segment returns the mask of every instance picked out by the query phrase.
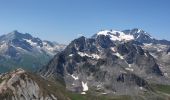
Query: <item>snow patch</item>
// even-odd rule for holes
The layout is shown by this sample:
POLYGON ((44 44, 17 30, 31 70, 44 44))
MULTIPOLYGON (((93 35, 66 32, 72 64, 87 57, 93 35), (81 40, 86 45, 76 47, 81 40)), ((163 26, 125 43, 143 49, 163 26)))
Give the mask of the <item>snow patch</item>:
POLYGON ((124 58, 121 54, 117 52, 115 55, 119 57, 120 59, 124 59, 124 58))
POLYGON ((111 47, 110 49, 114 52, 116 52, 117 51, 115 47, 111 47))
POLYGON ((141 91, 142 89, 143 91, 143 87, 139 87, 141 91))
POLYGON ((95 54, 91 54, 92 58, 94 58, 99 59, 101 57, 99 55, 95 54))
POLYGON ((78 80, 79 79, 78 76, 71 75, 74 80, 78 80))
POLYGON ((88 91, 87 81, 85 84, 82 80, 82 85, 84 93, 86 91, 88 91))
POLYGON ((76 84, 73 83, 72 85, 74 86, 76 84))
POLYGON ((89 57, 91 56, 86 53, 80 52, 77 53, 82 57, 86 56, 89 57))
POLYGON ((91 54, 91 55, 86 53, 80 52, 77 53, 82 57, 86 56, 94 59, 99 59, 101 57, 99 55, 95 54, 91 54))
POLYGON ((98 84, 100 85, 97 85, 97 90, 100 90, 102 88, 102 84, 98 84))
POLYGON ((81 92, 81 94, 86 94, 86 92, 81 92))
POLYGON ((68 55, 71 57, 74 55, 72 54, 68 55))
POLYGON ((30 44, 32 46, 37 46, 37 43, 33 42, 31 41, 33 40, 23 39, 24 40, 30 44))
POLYGON ((132 71, 133 73, 134 69, 130 68, 125 68, 125 70, 132 71))

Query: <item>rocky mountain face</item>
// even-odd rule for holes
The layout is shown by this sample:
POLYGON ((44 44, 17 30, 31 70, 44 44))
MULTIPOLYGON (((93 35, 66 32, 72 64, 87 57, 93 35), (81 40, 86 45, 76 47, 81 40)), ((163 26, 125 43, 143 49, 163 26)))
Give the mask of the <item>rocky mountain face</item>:
POLYGON ((55 46, 54 43, 47 41, 43 41, 39 39, 33 37, 28 34, 21 34, 13 40, 13 35, 9 34, 6 37, 2 36, 0 40, 5 40, 10 42, 1 42, 4 43, 8 43, 7 49, 2 49, 5 51, 2 54, 8 55, 9 58, 20 57, 17 55, 30 53, 34 52, 34 55, 38 54, 42 52, 48 55, 53 55, 52 51, 53 52, 58 52, 50 62, 40 70, 38 74, 28 72, 22 69, 17 69, 11 72, 0 74, 0 99, 5 100, 169 100, 170 96, 170 81, 169 77, 170 73, 169 65, 170 53, 169 55, 170 50, 169 41, 163 40, 158 40, 152 37, 146 32, 140 29, 132 29, 123 31, 107 30, 101 31, 97 33, 90 38, 83 37, 83 36, 74 40, 63 50, 59 52, 49 48, 55 46))
POLYGON ((75 93, 73 93, 65 89, 65 86, 60 83, 56 81, 55 82, 51 81, 48 80, 33 73, 27 72, 25 70, 21 69, 16 69, 14 71, 2 74, 0 74, 0 99, 3 100, 113 100, 130 100, 132 99, 128 96, 119 96, 113 95, 115 96, 111 96, 104 94, 99 96, 95 95, 91 95, 89 94, 88 96, 75 93))
POLYGON ((10 33, 5 35, 0 36, 0 64, 1 68, 0 72, 5 72, 19 67, 23 67, 24 69, 32 71, 46 64, 55 54, 64 49, 65 45, 59 44, 52 42, 48 41, 44 41, 38 38, 36 38, 27 33, 24 34, 17 31, 14 31, 10 33))
POLYGON ((54 84, 52 82, 45 80, 42 78, 34 74, 30 73, 27 72, 22 69, 18 69, 11 72, 7 73, 5 73, 0 75, 0 99, 3 100, 69 100, 66 95, 63 94, 65 93, 62 93, 61 88, 60 91, 58 87, 62 87, 60 85, 54 84), (55 90, 55 91, 53 90, 54 88, 55 90))
MULTIPOLYGON (((40 74, 44 77, 62 81, 65 83, 67 89, 78 93, 85 94, 90 91, 94 91, 93 93, 105 94, 126 95, 133 95, 144 94, 149 91, 150 92, 154 91, 151 84, 162 84, 166 85, 170 83, 168 75, 169 73, 165 73, 163 68, 168 67, 161 64, 164 62, 162 61, 159 62, 157 58, 153 54, 152 47, 156 46, 155 48, 158 49, 157 46, 164 46, 164 45, 168 47, 170 42, 165 40, 158 40, 153 38, 146 32, 142 30, 138 29, 131 29, 133 30, 117 31, 111 30, 107 30, 101 31, 91 37, 92 38, 81 37, 72 41, 63 51, 59 53, 49 62, 47 66, 46 66, 40 70, 40 74), (154 46, 148 47, 151 43, 154 46)), ((165 49, 166 53, 168 52, 168 49, 165 49)), ((168 56, 167 62, 170 57, 168 56)), ((158 53, 157 49, 155 53, 158 53)), ((166 59, 163 56, 162 59, 166 59)))

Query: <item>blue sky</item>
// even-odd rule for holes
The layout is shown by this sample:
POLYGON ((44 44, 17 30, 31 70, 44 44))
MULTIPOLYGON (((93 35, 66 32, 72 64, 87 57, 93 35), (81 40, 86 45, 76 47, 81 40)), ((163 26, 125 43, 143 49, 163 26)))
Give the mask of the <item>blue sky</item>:
POLYGON ((26 32, 30 33, 34 36, 39 37, 43 39, 49 40, 56 41, 60 43, 68 43, 73 39, 78 37, 78 34, 82 34, 85 36, 89 37, 101 30, 106 29, 113 29, 120 30, 136 28, 140 28, 148 32, 155 37, 161 39, 166 39, 170 40, 170 34, 169 36, 170 30, 170 0, 0 0, 0 34, 8 33, 14 30, 17 30, 21 32, 26 32))

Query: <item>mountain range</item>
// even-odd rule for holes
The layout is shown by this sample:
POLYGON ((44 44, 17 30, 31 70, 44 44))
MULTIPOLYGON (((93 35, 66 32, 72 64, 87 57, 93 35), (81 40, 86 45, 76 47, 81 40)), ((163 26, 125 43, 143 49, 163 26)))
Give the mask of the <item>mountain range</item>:
POLYGON ((48 41, 39 39, 40 38, 36 38, 27 33, 21 33, 17 31, 14 31, 7 34, 0 36, 0 65, 1 67, 0 72, 6 72, 13 69, 21 67, 26 70, 32 71, 37 69, 46 64, 55 54, 64 49, 65 45, 60 44, 53 42, 48 41))
MULTIPOLYGON (((170 96, 170 66, 169 62, 170 58, 170 41, 166 40, 159 40, 153 37, 148 33, 141 29, 135 29, 119 31, 113 30, 104 30, 100 31, 89 38, 82 36, 74 40, 63 49, 62 48, 54 54, 57 54, 45 65, 39 69, 35 75, 22 69, 18 69, 1 75, 0 80, 0 97, 4 99, 15 100, 33 100, 31 99, 40 100, 169 100, 170 96)), ((47 46, 47 50, 43 45, 43 42, 36 42, 36 48, 38 44, 40 51, 44 50, 46 54, 52 54, 47 46)), ((35 46, 35 42, 31 43, 29 38, 22 39, 22 40, 35 46)), ((29 48, 23 46, 28 52, 34 50, 29 48)), ((21 39, 17 40, 21 42, 21 39)), ((33 42, 34 39, 31 40, 33 42)))

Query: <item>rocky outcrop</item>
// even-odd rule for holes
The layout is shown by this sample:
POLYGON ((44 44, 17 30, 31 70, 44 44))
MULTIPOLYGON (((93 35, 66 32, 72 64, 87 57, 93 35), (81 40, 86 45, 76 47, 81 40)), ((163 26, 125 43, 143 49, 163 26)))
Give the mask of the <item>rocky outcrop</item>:
POLYGON ((56 89, 56 93, 49 89, 45 89, 47 88, 51 88, 52 87, 51 82, 47 82, 40 77, 35 75, 32 75, 25 71, 21 69, 18 69, 14 71, 9 73, 1 74, 0 77, 0 96, 1 100, 59 100, 67 100, 66 97, 58 96, 60 94, 61 96, 61 93, 59 91, 58 94, 56 89))

